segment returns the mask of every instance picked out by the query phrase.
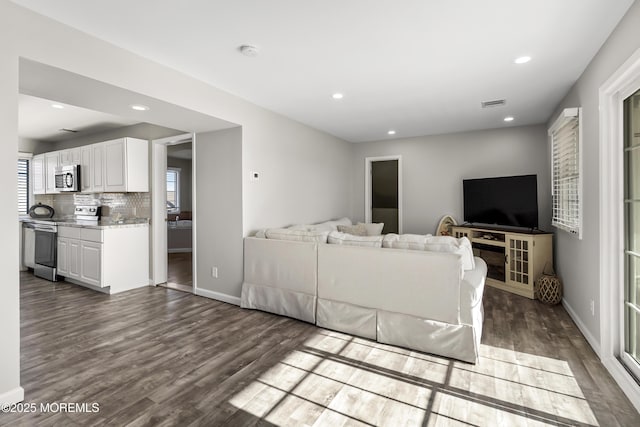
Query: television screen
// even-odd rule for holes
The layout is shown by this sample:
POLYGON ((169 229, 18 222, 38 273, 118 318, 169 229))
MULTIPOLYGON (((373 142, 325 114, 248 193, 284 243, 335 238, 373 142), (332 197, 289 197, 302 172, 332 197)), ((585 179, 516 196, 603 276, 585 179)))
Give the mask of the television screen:
POLYGON ((533 228, 538 228, 537 181, 537 175, 518 176, 463 180, 464 216, 465 222, 471 223, 533 228))

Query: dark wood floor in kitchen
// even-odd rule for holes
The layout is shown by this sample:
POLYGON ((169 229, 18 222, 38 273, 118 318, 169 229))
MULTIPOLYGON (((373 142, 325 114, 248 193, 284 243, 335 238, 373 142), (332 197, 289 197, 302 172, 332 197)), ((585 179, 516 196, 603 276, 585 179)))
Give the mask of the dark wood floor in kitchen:
POLYGON ((640 416, 612 380, 561 306, 550 307, 488 287, 484 302, 486 318, 479 365, 471 365, 324 330, 302 322, 257 311, 247 311, 234 306, 166 288, 146 288, 110 296, 65 283, 51 283, 21 273, 22 381, 26 403, 66 402, 99 404, 99 413, 70 413, 0 414, 1 425, 113 425, 117 426, 322 425, 479 425, 484 426, 559 425, 639 426, 640 416))

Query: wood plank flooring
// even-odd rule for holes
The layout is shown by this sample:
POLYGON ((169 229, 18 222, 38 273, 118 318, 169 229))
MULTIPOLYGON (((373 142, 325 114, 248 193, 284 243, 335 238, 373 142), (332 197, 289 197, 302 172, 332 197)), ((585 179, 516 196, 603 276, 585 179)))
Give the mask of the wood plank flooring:
POLYGON ((186 292, 193 292, 192 259, 192 252, 187 253, 168 253, 167 278, 167 283, 162 285, 161 286, 186 292))
POLYGON ((332 332, 296 320, 238 307, 166 288, 145 288, 110 296, 62 282, 54 284, 21 273, 21 381, 25 391, 25 403, 99 403, 98 413, 45 412, 0 414, 0 425, 125 426, 340 426, 344 425, 503 426, 577 425, 582 426, 639 426, 640 417, 608 374, 561 306, 551 307, 487 287, 484 302, 486 318, 479 365, 472 365, 332 332))

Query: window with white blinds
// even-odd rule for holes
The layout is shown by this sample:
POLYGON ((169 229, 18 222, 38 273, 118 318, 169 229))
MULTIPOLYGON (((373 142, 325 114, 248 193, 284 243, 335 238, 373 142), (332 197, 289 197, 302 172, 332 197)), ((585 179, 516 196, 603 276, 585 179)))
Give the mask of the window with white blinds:
POLYGON ((29 180, 29 159, 23 158, 19 158, 17 166, 18 168, 18 213, 21 215, 28 214, 29 205, 30 201, 29 180))
POLYGON ((569 108, 564 110, 560 116, 549 130, 549 134, 551 142, 552 190, 552 225, 558 228, 581 237, 582 223, 581 154, 581 128, 580 124, 581 108, 569 108))

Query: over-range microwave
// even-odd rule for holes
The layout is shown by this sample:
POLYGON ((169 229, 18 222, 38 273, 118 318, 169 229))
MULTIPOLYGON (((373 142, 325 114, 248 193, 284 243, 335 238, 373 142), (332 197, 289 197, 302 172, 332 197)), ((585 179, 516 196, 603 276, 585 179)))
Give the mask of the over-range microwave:
POLYGON ((76 192, 80 190, 80 165, 64 165, 56 167, 55 172, 55 188, 57 191, 72 192, 76 192))

